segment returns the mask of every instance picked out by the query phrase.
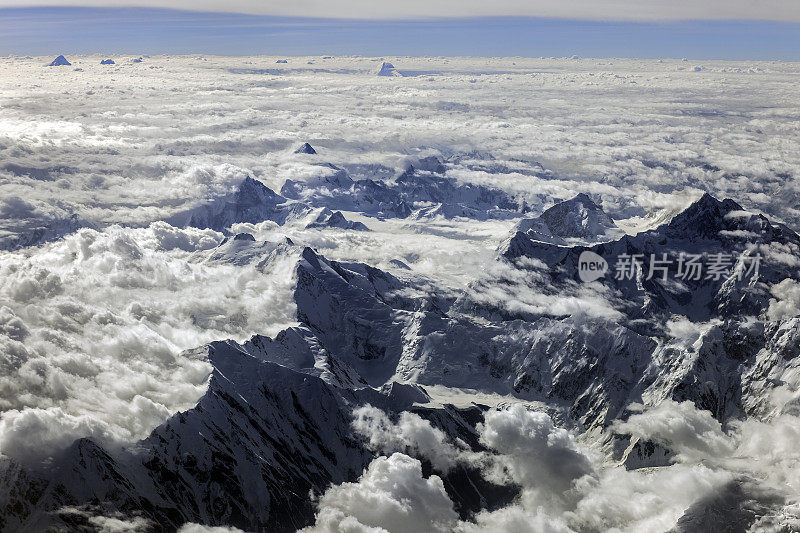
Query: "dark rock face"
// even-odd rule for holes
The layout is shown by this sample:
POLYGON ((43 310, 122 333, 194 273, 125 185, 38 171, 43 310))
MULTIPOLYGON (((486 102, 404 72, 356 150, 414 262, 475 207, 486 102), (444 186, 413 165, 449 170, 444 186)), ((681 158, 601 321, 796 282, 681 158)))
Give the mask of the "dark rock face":
POLYGON ((62 55, 60 55, 52 61, 48 66, 69 66, 72 64, 62 55))
POLYGON ((255 242, 255 238, 252 234, 248 233, 239 233, 239 234, 234 235, 233 240, 238 241, 248 241, 255 242))
POLYGON ((306 142, 300 147, 295 151, 295 153, 302 154, 315 154, 317 153, 315 149, 308 143, 306 142))
MULTIPOLYGON (((257 336, 241 346, 231 341, 210 343, 205 349, 213 368, 207 391, 194 408, 177 414, 128 451, 108 452, 89 439, 79 439, 44 472, 11 462, 2 463, 2 480, 13 490, 0 493, 3 531, 69 530, 86 526, 87 513, 148 519, 154 531, 173 531, 186 522, 233 526, 248 531, 292 532, 313 522, 314 506, 309 494, 322 494, 330 485, 356 480, 374 456, 350 430, 350 406, 371 402, 390 411, 404 409, 425 394, 412 387, 391 387, 385 396, 366 386, 346 361, 334 356, 307 326, 284 331, 273 339, 257 336), (314 373, 325 366, 324 379, 314 373)), ((516 490, 485 483, 477 471, 459 471, 445 477, 446 486, 464 516, 483 508, 487 501, 510 501, 516 490)), ((479 413, 432 409, 422 413, 434 422, 477 444, 474 425, 483 419, 479 413)), ((315 263, 308 276, 360 275, 307 253, 307 261, 315 263)), ((390 279, 375 271, 375 290, 390 279)), ((340 297, 355 289, 340 288, 340 297)), ((321 279, 323 287, 337 281, 321 279)))
POLYGON ((741 206, 731 200, 719 201, 706 194, 667 223, 653 230, 590 246, 571 246, 545 242, 519 231, 504 245, 503 256, 512 261, 520 257, 538 258, 548 264, 554 285, 579 280, 578 265, 581 254, 588 251, 598 255, 608 262, 609 273, 597 282, 620 292, 619 309, 634 319, 678 313, 696 321, 703 321, 713 317, 757 316, 766 310, 771 296, 770 287, 787 278, 798 278, 800 271, 781 260, 782 251, 793 250, 800 253, 800 237, 791 230, 771 222, 762 215, 745 212, 741 206), (690 270, 692 261, 697 264, 697 270, 690 270), (640 265, 632 267, 634 261, 640 265))

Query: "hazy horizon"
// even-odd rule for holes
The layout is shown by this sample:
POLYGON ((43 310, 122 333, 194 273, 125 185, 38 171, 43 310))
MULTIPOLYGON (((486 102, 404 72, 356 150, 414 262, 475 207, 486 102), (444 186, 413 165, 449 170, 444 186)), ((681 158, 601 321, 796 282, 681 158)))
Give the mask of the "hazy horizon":
POLYGON ((152 54, 276 55, 305 56, 310 55, 522 57, 581 57, 647 59, 684 57, 695 60, 800 60, 800 24, 773 21, 719 20, 659 21, 607 21, 555 18, 517 17, 422 18, 414 20, 368 20, 270 16, 153 8, 36 7, 32 8, 0 8, 0 55, 46 55, 93 53, 152 54))

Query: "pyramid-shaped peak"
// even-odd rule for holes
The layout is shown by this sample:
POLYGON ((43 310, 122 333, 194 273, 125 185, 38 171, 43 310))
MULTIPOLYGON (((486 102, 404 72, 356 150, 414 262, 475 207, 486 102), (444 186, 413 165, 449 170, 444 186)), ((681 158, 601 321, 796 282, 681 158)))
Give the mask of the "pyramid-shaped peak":
POLYGON ((243 180, 240 185, 240 190, 246 190, 248 189, 259 190, 265 187, 261 182, 255 179, 248 175, 243 180))
POLYGON ((109 58, 110 59, 105 59, 101 60, 100 64, 103 65, 111 65, 115 64, 115 62, 114 60, 109 58))
POLYGON ((602 209, 588 194, 583 193, 579 193, 571 199, 559 202, 549 208, 543 213, 542 217, 546 218, 547 214, 558 216, 568 212, 572 212, 576 213, 584 210, 604 213, 602 209))
POLYGON ((52 61, 49 65, 50 66, 70 66, 71 64, 65 57, 64 55, 60 55, 52 61))
POLYGON ((341 211, 337 211, 332 213, 328 219, 328 224, 333 226, 348 222, 344 216, 341 211))
POLYGON ((301 259, 308 263, 312 267, 316 269, 320 268, 320 263, 324 261, 324 258, 316 253, 314 249, 308 246, 303 248, 301 255, 301 259))
POLYGON ((611 231, 618 228, 612 219, 585 193, 580 193, 571 199, 556 204, 543 212, 539 219, 545 222, 553 235, 568 238, 591 238, 607 234, 611 231))
POLYGON ((307 142, 295 151, 295 153, 302 154, 317 154, 316 150, 307 142))
POLYGON ((237 202, 246 204, 268 200, 274 203, 278 203, 284 200, 275 192, 261 182, 247 175, 238 188, 237 202))
POLYGON ((388 62, 383 62, 380 69, 378 73, 379 76, 403 76, 400 72, 396 70, 393 64, 388 62))
POLYGON ((594 207, 599 208, 595 202, 588 195, 584 193, 578 193, 577 195, 567 202, 587 204, 594 207))
POLYGON ((668 227, 671 235, 675 237, 681 236, 688 237, 693 236, 716 237, 719 232, 731 225, 731 221, 726 220, 726 215, 735 211, 744 211, 743 207, 736 202, 730 199, 719 200, 707 192, 677 215, 669 222, 668 227))
POLYGON ((322 209, 314 221, 307 226, 307 229, 313 229, 336 228, 348 230, 365 231, 369 231, 369 228, 361 222, 347 220, 342 211, 332 211, 326 207, 322 209))
POLYGON ((742 206, 731 199, 727 198, 721 201, 706 191, 700 198, 691 204, 687 210, 702 210, 717 209, 726 212, 737 210, 743 210, 742 206))
POLYGON ((730 199, 719 200, 707 192, 690 205, 673 219, 673 223, 677 221, 686 224, 709 219, 719 219, 733 211, 744 211, 743 207, 736 202, 730 199))

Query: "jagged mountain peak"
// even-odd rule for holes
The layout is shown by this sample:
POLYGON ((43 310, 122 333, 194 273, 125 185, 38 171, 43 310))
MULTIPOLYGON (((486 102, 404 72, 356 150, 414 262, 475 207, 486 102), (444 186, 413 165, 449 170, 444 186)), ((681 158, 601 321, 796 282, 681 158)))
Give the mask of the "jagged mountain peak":
POLYGON ((333 211, 325 206, 319 213, 306 227, 308 229, 317 229, 334 228, 347 230, 364 231, 369 231, 369 228, 364 224, 360 222, 348 220, 341 211, 333 211))
POLYGON ((687 218, 697 216, 706 213, 718 214, 723 216, 728 213, 734 211, 744 211, 743 207, 732 199, 728 198, 720 200, 708 192, 704 192, 701 196, 674 218, 687 218))
POLYGON ((300 203, 290 201, 278 194, 258 180, 247 176, 233 192, 187 211, 176 214, 167 221, 176 226, 191 226, 203 228, 210 228, 220 231, 226 232, 233 223, 257 223, 269 220, 282 225, 288 220, 298 218, 308 213, 309 209, 300 203))
POLYGON ((770 288, 786 278, 800 279, 800 270, 789 268, 782 259, 771 251, 775 245, 780 249, 800 249, 800 235, 780 225, 774 225, 762 215, 746 211, 735 201, 728 199, 720 201, 709 194, 705 194, 668 222, 652 230, 592 245, 588 250, 585 244, 573 241, 564 243, 541 237, 552 225, 542 223, 543 217, 526 222, 529 228, 526 232, 518 231, 501 249, 504 257, 512 259, 523 256, 539 259, 551 268, 552 282, 556 284, 563 280, 580 281, 581 255, 588 251, 606 261, 608 272, 602 275, 599 282, 612 286, 625 296, 620 308, 631 317, 659 315, 665 313, 684 315, 691 320, 705 320, 718 317, 759 316, 766 311, 770 301, 770 288), (641 267, 634 273, 626 273, 626 261, 633 261, 633 256, 641 267), (696 263, 691 273, 685 263, 690 260, 696 263))
POLYGON ((397 77, 401 77, 403 74, 397 71, 393 64, 388 62, 383 62, 377 76, 397 77))
POLYGON ((609 230, 617 227, 613 220, 586 194, 580 193, 571 199, 557 204, 544 211, 540 217, 548 226, 554 235, 567 238, 589 238, 604 234, 609 230))
POLYGON ((382 385, 394 374, 401 351, 401 328, 389 303, 397 300, 396 292, 403 287, 403 283, 392 275, 378 269, 359 263, 343 263, 327 260, 307 246, 301 253, 301 259, 297 268, 297 281, 294 295, 298 320, 309 327, 331 354, 352 367, 372 385, 382 385))
POLYGON ((720 200, 705 192, 701 197, 671 219, 671 221, 647 233, 662 234, 673 239, 720 241, 740 240, 768 242, 773 241, 798 241, 797 233, 780 224, 773 223, 764 215, 747 211, 738 203, 731 199, 720 200))
POLYGON ((314 249, 306 245, 301 252, 301 258, 306 261, 314 268, 320 268, 321 264, 323 260, 322 256, 318 255, 314 249))
POLYGON ((307 142, 300 147, 296 150, 295 149, 295 153, 300 154, 308 154, 310 155, 317 154, 316 150, 307 142))
POLYGON ((261 182, 249 176, 247 176, 241 183, 237 190, 238 199, 245 202, 256 201, 263 201, 265 200, 277 202, 282 202, 286 200, 261 182))
POLYGON ((417 209, 419 218, 442 215, 446 218, 465 217, 480 219, 504 219, 515 218, 528 209, 518 197, 509 194, 501 189, 479 184, 466 183, 445 175, 447 168, 439 155, 426 155, 415 159, 394 178, 390 178, 391 169, 384 167, 387 171, 386 179, 351 178, 347 170, 328 163, 317 163, 310 168, 319 168, 323 171, 302 180, 287 179, 280 191, 281 195, 292 200, 300 201, 312 207, 327 207, 333 211, 356 212, 385 218, 407 218, 417 209))
POLYGON ((522 233, 534 241, 560 245, 575 244, 585 244, 602 241, 606 241, 621 237, 623 233, 609 216, 586 193, 580 193, 571 199, 557 203, 543 212, 539 217, 522 219, 515 228, 515 233, 522 233))
POLYGON ((701 197, 675 216, 667 226, 674 231, 680 231, 689 234, 699 234, 711 236, 723 229, 725 216, 732 211, 743 211, 742 206, 730 199, 718 200, 706 191, 701 197))
POLYGON ((588 194, 580 192, 574 197, 570 200, 567 200, 567 202, 578 202, 589 205, 593 206, 599 209, 599 208, 591 198, 588 194))
POLYGON ((291 241, 287 239, 276 242, 270 241, 257 241, 250 233, 240 233, 232 237, 227 237, 216 247, 210 250, 196 252, 192 258, 193 262, 227 263, 240 266, 257 262, 261 266, 279 257, 298 252, 291 241))

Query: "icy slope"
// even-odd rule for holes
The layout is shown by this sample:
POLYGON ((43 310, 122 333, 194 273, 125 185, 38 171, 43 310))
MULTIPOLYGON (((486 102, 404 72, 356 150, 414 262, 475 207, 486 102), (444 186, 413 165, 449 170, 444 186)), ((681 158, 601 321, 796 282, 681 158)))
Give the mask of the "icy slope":
POLYGON ((771 297, 770 288, 787 278, 798 279, 800 271, 787 257, 800 252, 800 237, 790 229, 771 223, 765 216, 748 212, 731 200, 719 201, 706 194, 667 223, 647 232, 592 246, 566 246, 545 242, 519 231, 502 247, 502 255, 509 260, 525 257, 541 260, 547 265, 551 281, 558 286, 578 280, 578 261, 581 254, 588 251, 598 255, 608 263, 609 273, 598 282, 622 293, 617 307, 633 318, 674 313, 684 315, 693 320, 707 320, 713 317, 752 315, 757 316, 766 310, 771 297), (698 269, 690 270, 689 263, 693 256, 698 269))
POLYGON ((624 232, 618 228, 612 219, 586 194, 581 193, 570 200, 558 203, 546 210, 538 217, 531 219, 525 218, 518 223, 516 230, 528 236, 531 240, 560 245, 575 244, 591 244, 604 241, 613 240, 622 236, 624 232))
POLYGON ((405 218, 414 213, 419 218, 441 215, 446 218, 461 217, 474 218, 479 220, 515 218, 525 211, 523 203, 497 188, 458 182, 455 178, 444 175, 446 168, 442 161, 435 157, 425 157, 416 162, 417 167, 410 165, 392 180, 370 179, 353 180, 344 169, 331 165, 323 166, 317 177, 303 181, 287 180, 281 189, 282 196, 316 207, 326 207, 332 210, 357 211, 370 215, 391 218, 405 218))
POLYGON ((221 231, 226 230, 231 224, 245 222, 256 223, 268 220, 283 225, 287 220, 300 217, 309 210, 305 207, 289 201, 276 193, 259 181, 247 176, 235 191, 227 195, 200 206, 188 212, 176 215, 170 219, 171 223, 178 226, 192 226, 200 228, 209 228, 221 231))

